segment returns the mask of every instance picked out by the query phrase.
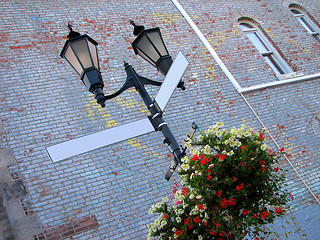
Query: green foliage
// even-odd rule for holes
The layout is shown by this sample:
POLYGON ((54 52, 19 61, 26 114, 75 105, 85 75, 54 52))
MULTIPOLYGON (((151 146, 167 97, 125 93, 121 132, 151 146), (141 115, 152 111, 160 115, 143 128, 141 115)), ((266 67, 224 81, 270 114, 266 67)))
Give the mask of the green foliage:
POLYGON ((283 208, 288 200, 288 193, 281 188, 285 179, 283 171, 277 165, 280 155, 271 151, 267 145, 262 132, 257 132, 243 125, 238 129, 233 128, 229 131, 222 128, 223 123, 219 122, 200 135, 197 140, 187 144, 190 148, 191 155, 184 158, 181 167, 178 172, 181 177, 181 188, 176 184, 174 188, 171 205, 168 198, 150 208, 150 213, 159 213, 159 217, 149 226, 149 238, 156 237, 160 239, 241 239, 248 235, 259 238, 266 236, 271 233, 263 226, 268 223, 272 223, 276 217, 284 214, 283 208))

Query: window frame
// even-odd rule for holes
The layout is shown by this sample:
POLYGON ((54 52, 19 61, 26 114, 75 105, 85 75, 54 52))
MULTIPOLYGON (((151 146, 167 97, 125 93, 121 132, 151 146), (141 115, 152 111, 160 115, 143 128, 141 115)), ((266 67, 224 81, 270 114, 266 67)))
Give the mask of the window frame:
POLYGON ((289 9, 292 14, 297 18, 299 22, 309 34, 313 36, 314 38, 320 42, 320 29, 314 21, 309 17, 307 13, 297 6, 289 6, 289 9), (295 13, 296 12, 298 13, 295 13))
POLYGON ((260 28, 255 24, 251 22, 247 21, 239 21, 239 26, 241 30, 242 30, 259 52, 271 68, 275 73, 276 76, 278 76, 289 73, 293 72, 292 68, 289 65, 278 52, 273 45, 267 38, 266 36, 260 28), (267 51, 262 51, 256 41, 259 41, 260 45, 264 46, 266 50, 267 51), (254 42, 252 36, 248 35, 251 33, 255 33, 256 38, 254 42))

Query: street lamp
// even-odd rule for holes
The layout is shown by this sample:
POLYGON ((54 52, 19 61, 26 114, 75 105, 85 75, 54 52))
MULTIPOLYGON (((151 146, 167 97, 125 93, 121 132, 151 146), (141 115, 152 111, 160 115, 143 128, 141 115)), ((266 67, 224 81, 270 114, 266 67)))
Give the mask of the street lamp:
POLYGON ((139 55, 147 61, 154 66, 164 75, 166 75, 173 61, 165 45, 159 28, 153 28, 145 30, 143 26, 139 26, 135 25, 134 21, 130 20, 130 22, 134 27, 134 35, 138 37, 132 42, 132 46, 135 53, 139 55))
MULTIPOLYGON (((73 31, 71 25, 68 23, 69 33, 68 38, 60 55, 61 57, 66 59, 79 75, 84 84, 89 91, 94 94, 98 104, 105 108, 105 101, 113 98, 119 95, 127 89, 133 87, 137 90, 148 109, 151 115, 148 118, 156 131, 161 131, 165 138, 165 142, 171 147, 174 158, 174 163, 170 168, 171 172, 167 172, 166 179, 169 180, 177 165, 181 164, 181 160, 185 155, 185 148, 182 152, 180 147, 174 136, 162 117, 162 111, 155 100, 153 101, 143 85, 151 85, 160 86, 162 83, 138 75, 132 66, 125 62, 124 65, 127 76, 126 81, 120 89, 114 93, 106 96, 102 93, 104 85, 100 71, 98 59, 97 47, 98 43, 87 35, 81 35, 80 33, 73 31)), ((159 28, 156 28, 144 30, 144 26, 136 26, 132 20, 131 23, 134 27, 134 32, 137 37, 132 44, 134 51, 160 70, 159 71, 166 75, 172 63, 172 59, 165 46, 159 28)), ((185 89, 183 82, 180 81, 178 88, 185 89)))
POLYGON ((99 63, 98 58, 97 47, 98 43, 87 35, 82 35, 79 33, 72 30, 72 26, 68 23, 68 27, 70 31, 65 44, 60 54, 61 57, 66 59, 69 63, 79 75, 85 86, 86 86, 87 90, 94 94, 96 99, 99 104, 103 107, 105 106, 104 101, 104 97, 102 89, 104 85, 100 71, 99 63))

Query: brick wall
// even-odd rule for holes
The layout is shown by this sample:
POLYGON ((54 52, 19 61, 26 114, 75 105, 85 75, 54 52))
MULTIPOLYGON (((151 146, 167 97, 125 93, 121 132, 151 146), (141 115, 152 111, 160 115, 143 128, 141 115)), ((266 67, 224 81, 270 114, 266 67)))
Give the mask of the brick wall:
MULTIPOLYGON (((86 33, 99 42, 99 55, 102 74, 105 82, 105 94, 119 89, 125 80, 123 59, 133 65, 139 74, 155 80, 163 80, 162 76, 149 64, 134 55, 131 45, 134 38, 129 20, 132 19, 148 28, 157 26, 161 28, 167 47, 174 58, 180 49, 185 53, 190 63, 183 79, 188 87, 185 91, 176 90, 168 105, 164 117, 180 142, 193 120, 203 129, 218 121, 224 121, 228 128, 245 123, 259 130, 261 126, 254 114, 217 65, 205 47, 171 1, 111 1, 29 1, 3 1, 0 5, 2 23, 0 27, 1 103, 0 117, 5 134, 1 140, 1 148, 10 147, 16 159, 32 204, 42 225, 44 233, 34 237, 40 239, 53 237, 83 239, 144 239, 147 233, 147 225, 154 217, 147 214, 150 205, 169 195, 176 177, 170 182, 164 181, 164 175, 171 161, 170 154, 162 143, 163 137, 158 133, 152 133, 84 154, 53 164, 46 153, 45 147, 145 117, 147 112, 138 94, 133 90, 126 91, 115 99, 108 101, 105 109, 101 109, 95 102, 91 94, 87 93, 79 78, 59 55, 68 33, 67 22, 73 24, 75 30, 86 33), (64 231, 74 223, 84 222, 91 217, 95 223, 86 225, 86 231, 64 231)), ((237 25, 240 17, 251 17, 257 21, 294 70, 306 76, 320 72, 320 44, 308 34, 289 10, 290 1, 245 0, 235 1, 195 1, 188 0, 180 2, 241 86, 246 87, 277 81, 272 71, 237 25)), ((285 147, 294 166, 319 199, 319 135, 316 130, 319 113, 319 78, 306 81, 272 87, 243 94, 275 138, 279 145, 285 147)), ((315 200, 287 162, 282 163, 288 170, 289 187, 295 197, 291 204, 295 211, 302 211, 309 206, 318 206, 315 200)), ((313 0, 298 1, 320 22, 320 2, 313 0)), ((147 87, 153 97, 158 91, 158 87, 147 87)))

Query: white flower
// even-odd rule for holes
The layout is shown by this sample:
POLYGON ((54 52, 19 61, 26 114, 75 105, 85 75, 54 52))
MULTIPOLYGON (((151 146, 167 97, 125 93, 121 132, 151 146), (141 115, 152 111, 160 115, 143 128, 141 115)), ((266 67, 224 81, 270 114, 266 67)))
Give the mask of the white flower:
POLYGON ((250 132, 246 131, 244 134, 245 137, 249 137, 250 136, 250 132))
POLYGON ((236 146, 240 147, 242 145, 241 142, 237 141, 236 144, 236 146))
POLYGON ((157 229, 157 228, 153 222, 151 225, 151 228, 154 233, 157 229))
POLYGON ((196 198, 196 199, 200 200, 198 199, 202 199, 202 196, 201 195, 197 195, 196 198))
POLYGON ((228 156, 232 156, 234 153, 234 151, 232 150, 227 153, 228 156))
POLYGON ((203 238, 203 237, 199 235, 198 238, 198 240, 202 240, 203 238))
POLYGON ((210 154, 211 149, 209 145, 206 145, 204 148, 204 153, 208 155, 209 154, 210 154))
POLYGON ((178 222, 179 224, 182 220, 181 217, 176 217, 177 224, 178 222))
POLYGON ((168 202, 169 198, 168 197, 164 197, 162 201, 164 202, 168 202))
POLYGON ((210 169, 214 167, 214 164, 210 164, 209 166, 209 170, 210 169))
POLYGON ((161 228, 165 226, 167 222, 164 220, 162 221, 161 222, 161 228))
POLYGON ((189 168, 189 164, 183 163, 182 165, 181 163, 181 168, 185 171, 187 171, 189 168))
POLYGON ((193 199, 195 197, 192 193, 189 197, 189 199, 193 199))
POLYGON ((179 209, 177 213, 178 214, 180 215, 184 213, 184 210, 183 209, 179 209))
POLYGON ((156 208, 160 208, 161 206, 160 202, 159 204, 158 202, 155 206, 156 208))
POLYGON ((266 144, 263 144, 261 147, 262 150, 265 150, 269 148, 266 144))
POLYGON ((216 132, 216 136, 219 137, 221 137, 223 133, 223 132, 219 130, 219 131, 216 132))
POLYGON ((160 220, 158 219, 157 218, 154 222, 154 223, 156 227, 160 225, 160 220))
POLYGON ((217 127, 222 128, 220 127, 224 126, 224 123, 222 122, 218 122, 216 123, 217 127))
POLYGON ((204 136, 202 134, 198 136, 197 140, 201 142, 203 140, 204 136))

